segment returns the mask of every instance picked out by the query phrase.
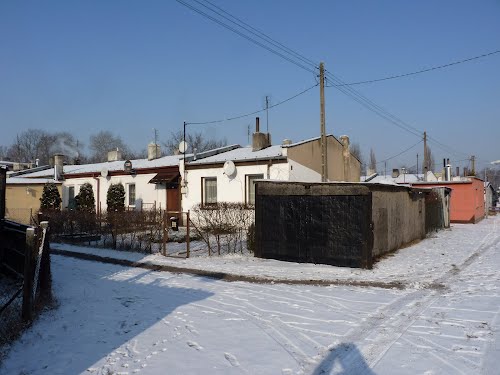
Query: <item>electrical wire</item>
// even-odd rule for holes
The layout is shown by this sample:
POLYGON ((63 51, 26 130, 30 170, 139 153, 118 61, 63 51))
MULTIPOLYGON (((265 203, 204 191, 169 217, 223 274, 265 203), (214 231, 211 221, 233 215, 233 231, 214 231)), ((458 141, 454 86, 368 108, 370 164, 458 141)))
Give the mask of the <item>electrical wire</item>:
POLYGON ((307 71, 314 73, 314 70, 311 69, 296 61, 269 47, 241 32, 219 20, 215 18, 193 6, 181 0, 175 0, 179 3, 208 19, 209 19, 223 27, 238 35, 259 46, 280 57, 301 68, 307 71))
POLYGON ((420 141, 405 149, 397 154, 385 159, 381 161, 376 163, 377 164, 379 164, 384 163, 401 155, 409 151, 424 141, 422 140, 420 140, 420 141))
MULTIPOLYGON (((199 122, 186 122, 186 125, 199 125, 212 124, 235 120, 239 119, 260 113, 266 111, 265 107, 264 109, 257 110, 252 112, 228 118, 218 120, 199 122)), ((274 108, 285 103, 290 101, 306 93, 314 88, 318 86, 318 84, 314 84, 314 85, 286 99, 268 107, 268 109, 274 108)))
POLYGON ((396 79, 429 72, 436 70, 445 68, 465 63, 479 59, 487 57, 500 53, 500 49, 495 51, 491 52, 469 58, 442 65, 437 66, 408 73, 390 76, 382 78, 362 81, 347 83, 342 84, 342 86, 351 86, 378 82, 396 79))
MULTIPOLYGON (((179 3, 195 12, 244 38, 262 48, 311 73, 317 75, 318 64, 298 52, 291 49, 218 6, 208 0, 193 0, 193 1, 240 28, 262 40, 261 42, 214 17, 186 2, 188 0, 175 0, 179 3)), ((415 136, 420 138, 424 135, 422 131, 402 120, 368 98, 350 86, 366 82, 347 83, 329 72, 326 72, 326 78, 330 78, 335 84, 326 87, 334 87, 342 93, 385 120, 415 136)), ((499 52, 500 50, 486 54, 440 66, 395 76, 387 77, 373 81, 392 79, 398 78, 409 75, 418 74, 473 60, 492 55, 499 52)), ((259 113, 265 109, 226 119, 220 120, 192 123, 190 124, 210 124, 233 120, 259 113)), ((436 144, 447 152, 453 149, 440 142, 436 139, 428 136, 428 139, 436 144)), ((317 86, 317 84, 287 100, 270 107, 270 109, 289 100, 317 86)), ((461 154, 466 155, 462 152, 452 152, 452 154, 461 154)))

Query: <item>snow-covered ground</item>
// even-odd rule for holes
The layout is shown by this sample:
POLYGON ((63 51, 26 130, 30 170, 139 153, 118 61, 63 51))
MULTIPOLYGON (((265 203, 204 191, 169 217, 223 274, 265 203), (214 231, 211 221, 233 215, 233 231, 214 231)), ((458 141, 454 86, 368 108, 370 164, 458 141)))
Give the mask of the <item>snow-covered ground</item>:
POLYGON ((239 272, 270 278, 300 280, 398 280, 404 282, 404 289, 333 285, 329 286, 270 284, 225 281, 209 278, 100 263, 53 255, 54 290, 60 307, 46 313, 13 345, 0 374, 315 374, 497 374, 500 355, 500 228, 500 217, 493 217, 476 225, 456 226, 379 262, 371 271, 233 257, 221 259, 158 259, 136 254, 124 254, 140 261, 164 261, 191 267, 239 272))

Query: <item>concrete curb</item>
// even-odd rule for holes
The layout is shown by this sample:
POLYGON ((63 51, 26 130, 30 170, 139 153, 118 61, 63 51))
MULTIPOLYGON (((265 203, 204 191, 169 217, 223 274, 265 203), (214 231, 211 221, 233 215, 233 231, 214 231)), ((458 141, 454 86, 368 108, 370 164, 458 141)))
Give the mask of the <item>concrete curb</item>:
MULTIPOLYGON (((375 287, 387 289, 407 289, 407 284, 397 281, 387 282, 363 280, 309 280, 287 279, 275 279, 238 275, 221 272, 209 271, 189 268, 155 264, 147 262, 137 262, 124 259, 119 259, 101 256, 58 249, 51 249, 51 254, 58 255, 80 259, 124 266, 142 268, 157 271, 162 271, 187 274, 232 282, 240 281, 252 283, 265 284, 307 285, 328 286, 333 285, 344 286, 375 287)), ((433 288, 430 284, 428 287, 433 288)))

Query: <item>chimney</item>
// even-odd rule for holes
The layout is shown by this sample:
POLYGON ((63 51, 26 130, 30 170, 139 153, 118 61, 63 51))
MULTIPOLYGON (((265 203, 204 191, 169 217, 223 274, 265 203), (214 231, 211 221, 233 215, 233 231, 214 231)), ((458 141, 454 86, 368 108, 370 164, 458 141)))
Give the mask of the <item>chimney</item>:
POLYGON ((399 169, 393 169, 392 172, 392 178, 396 178, 399 177, 400 174, 399 169))
POLYGON ((122 160, 122 154, 121 152, 117 147, 116 150, 109 151, 108 154, 108 159, 107 157, 108 162, 117 161, 122 160))
POLYGON ((456 176, 459 177, 460 175, 459 170, 459 166, 457 166, 456 169, 456 176))
POLYGON ((159 144, 152 142, 148 144, 148 160, 152 160, 161 157, 161 147, 159 144))
POLYGON ((252 137, 252 151, 258 151, 266 148, 270 146, 271 144, 271 138, 269 133, 261 133, 260 130, 260 121, 259 117, 256 117, 256 130, 252 137))
POLYGON ((448 163, 445 168, 445 180, 447 181, 451 181, 452 177, 451 179, 451 165, 449 163, 449 159, 447 159, 448 163))
POLYGON ((64 155, 60 154, 56 154, 53 156, 54 170, 54 179, 55 181, 59 181, 61 179, 63 172, 64 159, 64 155))
POLYGON ((339 137, 342 144, 343 150, 342 156, 343 154, 343 164, 344 170, 343 181, 350 181, 350 141, 348 136, 347 135, 343 135, 339 137))

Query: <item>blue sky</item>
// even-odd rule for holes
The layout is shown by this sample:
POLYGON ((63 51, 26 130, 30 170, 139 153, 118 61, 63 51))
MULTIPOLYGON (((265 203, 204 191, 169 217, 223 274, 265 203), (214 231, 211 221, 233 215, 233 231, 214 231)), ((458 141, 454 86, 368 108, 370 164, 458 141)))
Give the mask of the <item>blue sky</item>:
MULTIPOLYGON (((87 144, 89 135, 102 130, 112 130, 138 151, 154 138, 152 128, 160 129, 160 139, 165 140, 171 132, 182 129, 183 121, 209 121, 262 109, 265 95, 270 95, 272 104, 287 98, 314 84, 314 75, 254 45, 174 1, 111 1, 0 1, 0 144, 9 145, 18 132, 32 127, 53 131, 69 130, 87 144)), ((327 70, 350 82, 409 72, 466 58, 500 49, 500 1, 358 1, 296 0, 248 1, 210 0, 286 45, 315 61, 323 60, 327 70)), ((421 129, 453 150, 449 153, 437 144, 429 142, 437 163, 444 157, 460 161, 475 153, 481 167, 488 161, 500 159, 500 53, 481 60, 406 78, 355 87, 361 93, 417 129, 421 129)), ((418 142, 418 138, 380 118, 334 88, 326 88, 326 111, 327 131, 339 136, 345 134, 360 145, 366 159, 372 147, 379 161, 392 156, 418 142)), ((315 89, 270 111, 270 130, 274 144, 287 137, 295 141, 317 136, 319 132, 319 89, 315 89)), ((247 125, 254 126, 254 116, 240 120, 207 126, 188 126, 188 131, 203 131, 209 136, 224 137, 231 143, 247 144, 247 125)), ((415 165, 417 152, 422 157, 423 145, 389 162, 387 168, 415 165)), ((463 167, 468 162, 454 163, 463 167)))

